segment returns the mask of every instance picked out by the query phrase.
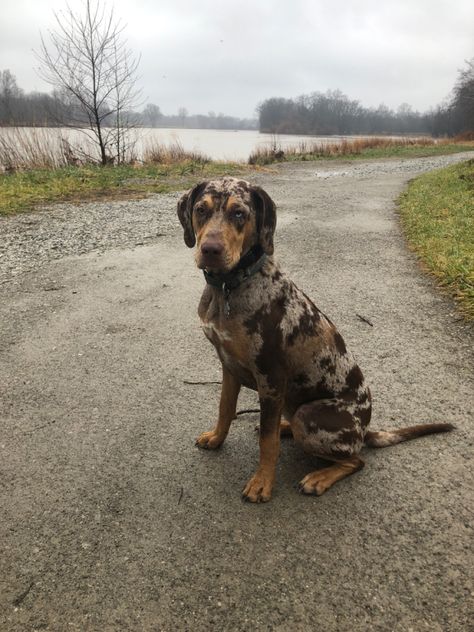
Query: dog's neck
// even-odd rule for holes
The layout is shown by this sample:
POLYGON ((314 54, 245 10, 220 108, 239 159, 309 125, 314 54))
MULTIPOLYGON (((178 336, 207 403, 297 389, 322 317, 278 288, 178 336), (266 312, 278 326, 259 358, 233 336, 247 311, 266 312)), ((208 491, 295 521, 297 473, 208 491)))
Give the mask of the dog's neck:
POLYGON ((240 258, 239 262, 230 271, 223 273, 217 273, 204 270, 204 276, 207 283, 222 290, 225 294, 236 288, 245 280, 253 275, 261 269, 267 259, 267 255, 263 251, 262 247, 258 244, 252 248, 240 258))
POLYGON ((268 258, 260 245, 256 245, 243 255, 235 267, 225 273, 215 273, 204 270, 204 276, 207 284, 219 290, 223 297, 224 301, 224 315, 227 319, 230 315, 230 303, 229 298, 231 292, 240 286, 243 282, 251 277, 261 270, 268 258))

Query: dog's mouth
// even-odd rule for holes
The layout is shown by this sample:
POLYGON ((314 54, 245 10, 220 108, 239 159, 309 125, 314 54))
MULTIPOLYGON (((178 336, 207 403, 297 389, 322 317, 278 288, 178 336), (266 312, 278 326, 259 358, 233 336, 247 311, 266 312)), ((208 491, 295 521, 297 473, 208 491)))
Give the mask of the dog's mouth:
POLYGON ((223 251, 218 253, 211 253, 213 252, 203 253, 202 251, 198 250, 196 254, 196 264, 198 268, 214 273, 227 273, 239 262, 239 257, 235 260, 223 251))

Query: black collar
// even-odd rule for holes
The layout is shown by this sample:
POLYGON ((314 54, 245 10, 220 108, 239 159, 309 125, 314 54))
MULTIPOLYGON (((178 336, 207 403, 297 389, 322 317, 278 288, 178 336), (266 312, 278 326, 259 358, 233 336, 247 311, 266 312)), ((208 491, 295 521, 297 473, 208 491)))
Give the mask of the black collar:
POLYGON ((222 289, 227 296, 230 291, 236 288, 245 280, 260 270, 268 258, 259 244, 250 249, 239 261, 236 266, 226 273, 215 273, 204 271, 204 276, 207 283, 213 286, 222 289))

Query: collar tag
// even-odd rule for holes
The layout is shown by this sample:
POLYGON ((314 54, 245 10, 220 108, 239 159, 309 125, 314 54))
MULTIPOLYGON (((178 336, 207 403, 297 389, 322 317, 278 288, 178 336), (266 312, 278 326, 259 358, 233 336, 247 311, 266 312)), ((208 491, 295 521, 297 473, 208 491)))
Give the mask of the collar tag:
POLYGON ((230 315, 230 304, 229 300, 230 294, 231 289, 226 286, 225 282, 222 287, 223 287, 224 303, 224 314, 227 319, 230 315))

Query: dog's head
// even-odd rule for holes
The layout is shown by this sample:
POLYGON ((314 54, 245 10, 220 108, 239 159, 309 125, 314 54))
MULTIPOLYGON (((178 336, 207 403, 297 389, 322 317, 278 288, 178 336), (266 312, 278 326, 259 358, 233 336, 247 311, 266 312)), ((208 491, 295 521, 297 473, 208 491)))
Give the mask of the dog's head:
POLYGON ((245 181, 234 178, 226 177, 218 180, 205 181, 195 186, 181 197, 178 203, 178 216, 184 230, 184 240, 187 246, 191 248, 197 245, 196 258, 197 267, 215 272, 227 272, 235 266, 243 255, 256 245, 260 244, 264 252, 270 255, 273 253, 273 236, 276 225, 276 213, 275 204, 264 190, 245 181))

